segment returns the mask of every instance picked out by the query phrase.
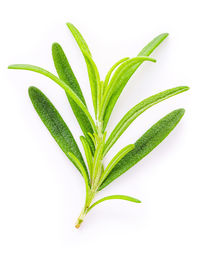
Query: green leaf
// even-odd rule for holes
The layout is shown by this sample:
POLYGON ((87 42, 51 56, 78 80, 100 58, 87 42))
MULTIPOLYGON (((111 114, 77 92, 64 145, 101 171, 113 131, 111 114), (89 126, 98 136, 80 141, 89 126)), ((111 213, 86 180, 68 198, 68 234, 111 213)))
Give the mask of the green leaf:
POLYGON ((124 173, 142 159, 148 154, 164 140, 175 127, 181 119, 184 114, 185 110, 183 109, 178 109, 173 111, 164 117, 151 127, 142 137, 137 140, 135 144, 135 148, 127 154, 118 163, 112 170, 104 181, 99 188, 99 190, 103 189, 105 187, 109 184, 114 180, 124 173))
POLYGON ((105 88, 106 88, 109 82, 111 76, 114 70, 122 63, 128 60, 129 59, 131 58, 127 57, 125 58, 124 58, 115 63, 110 69, 107 74, 105 78, 104 87, 105 88))
POLYGON ((116 199, 124 200, 136 203, 141 203, 141 201, 135 198, 129 196, 123 195, 111 195, 113 196, 108 196, 101 199, 97 201, 89 207, 88 211, 87 212, 87 213, 94 207, 104 201, 116 199))
POLYGON ((35 87, 30 87, 29 90, 29 95, 33 105, 36 111, 43 122, 53 137, 67 157, 69 152, 73 153, 78 159, 83 166, 87 174, 87 169, 84 161, 80 151, 74 138, 69 129, 60 115, 56 109, 50 101, 40 90, 35 87))
POLYGON ((93 142, 93 139, 91 139, 91 136, 94 136, 90 133, 87 133, 85 137, 90 147, 92 155, 94 155, 95 150, 95 146, 93 142))
POLYGON ((87 172, 86 172, 84 167, 78 159, 73 153, 69 152, 67 154, 68 157, 74 164, 79 170, 83 177, 85 182, 86 192, 86 201, 87 199, 87 198, 89 194, 88 194, 90 186, 90 182, 89 181, 87 172))
MULTIPOLYGON (((132 74, 131 67, 135 65, 136 63, 141 62, 147 61, 156 62, 156 60, 148 57, 136 57, 126 61, 119 66, 112 77, 110 82, 105 91, 102 102, 101 113, 101 119, 103 119, 106 111, 107 113, 110 108, 109 105, 111 97, 113 97, 113 95, 120 95, 123 89, 127 83, 130 78, 132 74), (106 110, 107 106, 109 108, 106 110)), ((105 121, 104 123, 104 130, 105 128, 105 121)))
POLYGON ((86 106, 86 103, 82 92, 79 84, 74 74, 66 56, 60 44, 56 43, 53 43, 52 46, 52 53, 54 64, 60 79, 64 81, 77 95, 86 106))
POLYGON ((97 107, 98 99, 97 101, 98 90, 100 90, 100 80, 98 71, 96 65, 92 59, 92 56, 87 44, 86 43, 83 37, 78 30, 73 24, 69 23, 67 23, 67 25, 77 43, 84 57, 87 67, 90 84, 92 96, 93 104, 96 117, 97 115, 97 107))
MULTIPOLYGON (((81 89, 77 80, 66 57, 64 52, 62 48, 58 43, 54 43, 52 46, 52 54, 54 62, 54 64, 60 79, 64 81, 76 94, 85 105, 86 105, 86 103, 82 93, 81 89)), ((80 126, 85 136, 86 136, 88 132, 93 133, 93 130, 90 122, 85 114, 72 98, 67 95, 70 104, 80 126)))
POLYGON ((98 98, 99 101, 99 105, 98 106, 100 112, 100 108, 103 97, 104 87, 104 83, 102 80, 100 83, 100 88, 98 98))
POLYGON ((102 165, 101 163, 103 156, 103 152, 105 141, 106 135, 106 131, 103 136, 102 140, 98 137, 100 136, 96 136, 96 150, 94 154, 93 164, 92 181, 92 183, 97 176, 98 178, 98 176, 102 169, 102 165))
MULTIPOLYGON (((155 38, 142 49, 138 56, 150 56, 153 51, 158 47, 161 42, 165 40, 168 35, 168 33, 164 33, 159 35, 155 38)), ((119 93, 115 94, 113 94, 109 101, 109 104, 107 105, 104 117, 104 130, 106 127, 113 109, 121 93, 119 90, 119 93)), ((141 62, 132 66, 129 73, 130 75, 129 80, 130 78, 142 63, 143 62, 141 62)))
POLYGON ((96 132, 96 127, 94 122, 86 106, 85 105, 71 88, 63 81, 57 77, 55 75, 44 69, 33 65, 23 64, 13 64, 15 65, 11 65, 7 68, 12 69, 14 69, 27 70, 39 73, 49 78, 55 82, 63 88, 69 97, 71 97, 75 102, 82 110, 85 114, 90 122, 94 132, 95 130, 96 132))
POLYGON ((162 34, 161 34, 156 37, 143 48, 138 55, 139 56, 149 56, 163 41, 167 38, 169 34, 168 33, 164 33, 162 34))
POLYGON ((81 51, 84 50, 91 56, 91 53, 87 44, 83 37, 76 27, 72 24, 71 23, 67 23, 67 25, 72 34, 78 45, 81 51))
POLYGON ((99 186, 104 181, 115 166, 127 153, 134 149, 134 145, 132 144, 130 145, 129 145, 120 150, 113 158, 107 166, 99 182, 99 186))
POLYGON ((135 106, 125 114, 125 115, 120 121, 114 129, 108 139, 105 145, 104 153, 104 157, 106 154, 110 149, 113 145, 119 138, 129 126, 138 116, 149 108, 158 103, 168 98, 188 90, 190 88, 186 86, 181 86, 179 87, 173 88, 154 95, 145 99, 135 106))
POLYGON ((90 133, 88 131, 88 135, 91 139, 93 143, 94 147, 95 147, 96 144, 94 136, 90 133))
POLYGON ((82 143, 84 150, 87 162, 90 175, 91 178, 92 174, 93 160, 93 159, 90 147, 88 143, 86 138, 82 136, 81 135, 80 139, 82 143))
POLYGON ((99 99, 98 97, 101 90, 100 77, 98 70, 95 63, 89 54, 88 54, 84 51, 83 50, 83 54, 87 65, 88 73, 90 84, 92 97, 95 114, 97 117, 97 113, 99 109, 99 99))

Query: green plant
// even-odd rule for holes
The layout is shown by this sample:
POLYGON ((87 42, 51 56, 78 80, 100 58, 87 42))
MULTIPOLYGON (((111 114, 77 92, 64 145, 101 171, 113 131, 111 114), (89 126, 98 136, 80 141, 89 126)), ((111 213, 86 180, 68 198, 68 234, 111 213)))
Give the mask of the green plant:
POLYGON ((128 111, 116 126, 108 138, 106 140, 106 127, 113 109, 121 93, 128 81, 140 65, 145 61, 157 61, 149 56, 155 49, 168 35, 167 33, 160 34, 144 47, 137 57, 131 59, 127 57, 114 64, 107 74, 104 81, 101 80, 99 73, 88 46, 79 31, 72 24, 66 23, 76 41, 82 53, 86 63, 90 84, 95 116, 94 120, 88 110, 82 91, 61 46, 57 43, 52 44, 52 53, 55 67, 58 73, 58 77, 46 70, 36 66, 30 65, 10 65, 8 69, 18 69, 34 71, 47 76, 63 88, 67 96, 72 109, 82 130, 83 134, 80 138, 84 149, 87 166, 72 134, 62 118, 56 109, 46 96, 38 89, 34 87, 29 87, 29 95, 34 107, 41 119, 48 129, 62 150, 80 172, 85 181, 86 195, 84 207, 76 223, 77 229, 82 222, 86 214, 96 205, 106 200, 115 199, 121 199, 139 203, 140 201, 132 197, 121 195, 114 195, 103 198, 93 203, 93 200, 97 192, 101 190, 125 172, 152 151, 174 128, 178 123, 184 114, 184 109, 177 109, 168 114, 151 127, 148 131, 133 144, 128 145, 117 153, 107 166, 104 168, 103 163, 103 159, 114 144, 129 126, 139 115, 152 106, 168 98, 188 90, 188 86, 182 86, 163 91, 145 99, 128 111))

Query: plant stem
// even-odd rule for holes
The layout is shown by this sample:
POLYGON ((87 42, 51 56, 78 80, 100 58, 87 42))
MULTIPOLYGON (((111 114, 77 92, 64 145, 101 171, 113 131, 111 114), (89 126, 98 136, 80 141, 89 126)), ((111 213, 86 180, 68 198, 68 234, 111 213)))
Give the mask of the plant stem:
POLYGON ((97 164, 93 164, 93 168, 92 171, 93 175, 89 178, 91 178, 91 187, 86 195, 86 198, 84 207, 81 212, 76 222, 75 227, 78 228, 79 228, 89 210, 89 208, 97 192, 99 186, 99 182, 102 174, 103 165, 102 160, 103 150, 105 142, 105 134, 102 133, 102 123, 101 121, 97 121, 96 126, 97 124, 97 135, 95 136, 96 142, 96 149, 95 153, 100 156, 95 158, 97 159, 98 158, 97 164))
POLYGON ((97 188, 96 189, 93 187, 92 186, 88 193, 88 196, 86 196, 86 201, 84 207, 81 212, 76 222, 75 227, 78 228, 79 228, 85 217, 88 212, 90 206, 96 194, 97 188))

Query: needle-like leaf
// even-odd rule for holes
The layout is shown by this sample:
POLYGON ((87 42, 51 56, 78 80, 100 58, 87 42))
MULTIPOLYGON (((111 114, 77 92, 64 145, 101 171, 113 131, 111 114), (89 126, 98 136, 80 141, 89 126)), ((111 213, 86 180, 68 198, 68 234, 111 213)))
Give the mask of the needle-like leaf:
POLYGON ((52 48, 52 53, 54 64, 60 79, 64 81, 77 95, 86 106, 86 103, 82 92, 79 84, 68 61, 68 60, 60 44, 56 43, 53 43, 52 48))
MULTIPOLYGON (((108 112, 109 108, 109 106, 107 110, 106 109, 112 96, 115 95, 120 95, 123 89, 132 75, 131 67, 135 65, 136 63, 141 62, 147 61, 156 62, 156 60, 148 57, 136 57, 126 61, 119 66, 115 72, 112 78, 104 93, 101 109, 101 117, 99 118, 103 119, 105 116, 105 112, 108 112)), ((104 120, 104 127, 103 127, 105 130, 106 125, 104 120)))
POLYGON ((99 109, 100 102, 99 104, 98 97, 98 96, 100 92, 101 88, 100 80, 100 76, 97 68, 95 63, 92 58, 87 52, 83 51, 82 53, 83 53, 87 66, 88 70, 88 74, 90 83, 92 98, 96 117, 99 109))
POLYGON ((167 38, 169 34, 167 33, 163 33, 161 34, 156 37, 143 48, 138 55, 139 56, 149 56, 163 41, 167 38))
POLYGON ((97 97, 99 102, 98 103, 98 107, 100 110, 100 106, 103 98, 104 87, 104 83, 102 80, 100 83, 100 89, 97 97))
POLYGON ((113 158, 107 166, 104 172, 103 173, 101 178, 99 182, 99 184, 100 186, 102 182, 103 184, 103 182, 107 177, 112 170, 119 161, 129 152, 134 149, 134 145, 132 144, 129 145, 120 150, 113 158))
MULTIPOLYGON (((139 56, 150 56, 153 51, 167 38, 168 34, 169 33, 163 33, 154 38, 153 40, 144 47, 138 55, 139 56)), ((106 127, 113 109, 121 93, 120 90, 118 94, 114 93, 111 98, 110 97, 109 103, 106 108, 106 110, 104 114, 104 130, 106 127)), ((130 78, 138 68, 142 63, 143 62, 141 62, 132 66, 130 70, 130 78)))
POLYGON ((69 23, 67 23, 67 25, 77 43, 84 57, 87 67, 91 90, 93 103, 95 114, 97 117, 97 111, 98 99, 97 101, 98 90, 100 90, 100 80, 98 71, 96 65, 93 60, 92 57, 91 53, 86 42, 81 34, 78 30, 73 24, 69 23))
POLYGON ((88 134, 92 141, 95 148, 95 144, 96 145, 94 136, 89 132, 88 133, 88 134))
POLYGON ((131 58, 127 57, 125 58, 124 58, 115 63, 110 69, 107 74, 105 78, 104 84, 104 88, 106 88, 109 82, 111 76, 115 69, 122 63, 128 60, 129 59, 131 58))
POLYGON ((183 109, 178 109, 173 111, 164 117, 155 124, 140 138, 136 141, 134 149, 124 156, 112 170, 104 181, 99 188, 99 190, 103 189, 105 187, 109 184, 114 180, 124 173, 142 159, 148 154, 164 140, 175 127, 181 119, 184 114, 185 110, 183 109))
POLYGON ((154 95, 145 99, 135 106, 125 114, 125 115, 120 121, 114 129, 110 135, 105 145, 104 154, 105 155, 124 132, 129 126, 138 116, 149 108, 158 103, 168 98, 186 91, 190 88, 186 86, 181 86, 179 87, 173 88, 154 95))
POLYGON ((101 171, 102 169, 101 163, 102 161, 103 155, 104 143, 105 145, 106 131, 103 136, 102 140, 98 140, 98 135, 96 138, 97 143, 96 148, 95 155, 94 153, 93 167, 92 178, 92 182, 94 181, 95 177, 97 177, 101 171))
POLYGON ((109 200, 117 199, 120 200, 124 200, 136 203, 141 203, 141 201, 135 198, 129 196, 123 195, 111 195, 113 196, 108 196, 101 199, 97 201, 89 207, 88 212, 94 207, 104 201, 109 200))
POLYGON ((53 137, 63 151, 67 157, 69 152, 73 153, 78 159, 84 168, 86 173, 87 173, 87 169, 84 161, 80 151, 73 136, 72 135, 69 129, 60 115, 56 109, 50 101, 40 90, 35 87, 30 87, 29 90, 29 95, 33 105, 39 116, 53 137))
POLYGON ((93 159, 91 150, 86 138, 83 136, 81 136, 80 139, 82 143, 84 150, 87 162, 90 175, 91 178, 92 174, 93 160, 93 159))
POLYGON ((86 106, 85 105, 71 88, 63 81, 57 77, 55 75, 44 69, 33 65, 23 64, 13 64, 15 65, 11 65, 7 68, 12 69, 27 70, 39 73, 49 78, 55 82, 63 88, 69 97, 71 97, 76 103, 83 111, 92 125, 93 131, 96 131, 96 127, 94 122, 86 106))
MULTIPOLYGON (((66 56, 62 48, 58 43, 54 43, 52 46, 52 54, 54 62, 54 64, 60 79, 64 81, 76 94, 85 105, 86 105, 86 103, 82 93, 81 89, 77 80, 68 61, 66 56)), ((67 95, 70 104, 80 126, 85 136, 87 136, 87 132, 93 133, 93 130, 90 122, 85 114, 72 98, 67 95)))
POLYGON ((87 44, 83 37, 76 27, 72 24, 71 23, 67 23, 67 25, 72 34, 78 45, 81 51, 84 50, 91 56, 91 53, 87 44))

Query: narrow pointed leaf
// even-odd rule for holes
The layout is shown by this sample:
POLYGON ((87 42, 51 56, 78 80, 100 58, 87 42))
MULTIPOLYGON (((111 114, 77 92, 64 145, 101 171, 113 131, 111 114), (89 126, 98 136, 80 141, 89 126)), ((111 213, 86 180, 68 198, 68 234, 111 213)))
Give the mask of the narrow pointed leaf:
MULTIPOLYGON (((103 136, 102 140, 101 140, 97 143, 97 147, 94 155, 93 165, 92 180, 93 181, 95 180, 98 175, 101 170, 101 163, 103 156, 103 152, 105 141, 106 135, 106 131, 103 136)), ((98 139, 98 136, 97 137, 98 139)))
POLYGON ((141 203, 141 201, 135 198, 129 196, 123 195, 111 195, 113 196, 108 196, 101 199, 97 201, 89 207, 88 212, 94 207, 104 201, 116 199, 114 200, 124 200, 136 203, 141 203))
POLYGON ((82 143, 84 150, 87 162, 90 175, 90 178, 92 174, 93 160, 92 153, 89 145, 86 138, 82 136, 81 135, 80 139, 82 143))
POLYGON ((158 103, 168 98, 186 91, 190 88, 186 86, 181 86, 179 87, 173 88, 154 95, 145 99, 131 109, 126 114, 120 121, 114 129, 108 139, 105 145, 104 155, 106 155, 106 154, 113 145, 119 138, 129 126, 138 116, 149 108, 158 103))
POLYGON ((86 197, 88 196, 88 192, 89 192, 90 185, 87 172, 86 173, 85 169, 81 163, 78 159, 73 153, 69 152, 67 154, 68 157, 74 164, 79 170, 82 175, 84 179, 86 190, 86 197))
POLYGON ((163 41, 167 38, 169 34, 167 33, 163 33, 161 34, 156 37, 143 48, 138 55, 139 56, 149 56, 163 41))
POLYGON ((97 68, 95 63, 89 54, 88 54, 84 51, 83 50, 83 54, 87 65, 88 73, 90 84, 92 97, 95 114, 97 117, 97 112, 99 103, 98 98, 99 92, 101 88, 100 81, 100 76, 97 68))
POLYGON ((94 155, 95 150, 95 146, 92 138, 90 137, 93 136, 91 133, 87 133, 85 136, 86 139, 90 147, 92 155, 94 155))
MULTIPOLYGON (((113 97, 113 95, 118 96, 120 95, 123 89, 132 75, 131 67, 135 65, 136 63, 141 62, 147 61, 156 62, 156 60, 148 57, 135 57, 122 63, 115 72, 109 84, 106 89, 102 102, 101 113, 101 118, 105 117, 107 111, 110 109, 109 105, 111 97, 113 97), (107 106, 109 108, 106 110, 107 106)), ((104 130, 105 128, 105 120, 104 122, 104 130)))
POLYGON ((78 45, 81 51, 84 50, 91 56, 91 53, 87 44, 83 37, 76 27, 72 24, 71 23, 67 23, 67 25, 72 34, 78 45))
POLYGON ((104 88, 106 88, 109 82, 111 76, 115 69, 122 63, 128 60, 129 58, 130 57, 125 57, 127 58, 124 58, 115 63, 108 72, 106 76, 104 84, 104 88))
POLYGON ((12 69, 27 70, 39 73, 49 78, 55 82, 63 88, 69 97, 71 97, 82 110, 84 112, 91 124, 94 132, 95 130, 96 132, 96 127, 94 122, 86 106, 85 105, 72 89, 63 81, 50 72, 44 69, 33 65, 23 64, 13 64, 15 65, 11 65, 7 68, 12 69))
POLYGON ((99 108, 100 108, 103 97, 104 87, 104 83, 102 80, 100 83, 100 88, 98 96, 97 96, 99 100, 99 108))
MULTIPOLYGON (((85 105, 86 105, 86 103, 82 93, 81 89, 77 80, 66 57, 64 52, 62 48, 58 43, 54 43, 52 46, 52 54, 54 62, 54 64, 60 79, 64 81, 76 94, 85 105)), ((90 122, 85 114, 72 98, 67 95, 70 104, 80 126, 85 136, 86 136, 88 132, 93 133, 93 130, 90 122)))
POLYGON ((88 134, 92 141, 95 148, 95 144, 96 145, 94 136, 90 133, 88 131, 88 134))
POLYGON ((68 61, 68 60, 60 44, 56 43, 53 43, 52 48, 52 54, 54 62, 54 64, 60 79, 64 81, 77 95, 86 106, 86 103, 82 92, 79 84, 68 61))
POLYGON ((134 145, 132 144, 130 145, 129 145, 120 150, 113 158, 108 165, 103 173, 103 174, 100 180, 99 184, 100 184, 104 181, 115 166, 127 153, 134 149, 134 145))
POLYGON ((101 185, 99 189, 100 190, 107 186, 109 184, 114 180, 124 173, 142 159, 148 154, 164 140, 175 127, 181 119, 183 117, 185 110, 183 109, 178 109, 173 111, 164 117, 155 124, 140 138, 136 141, 134 149, 124 156, 117 164, 112 170, 104 181, 101 185))
POLYGON ((72 134, 62 118, 56 109, 50 101, 40 90, 35 87, 30 87, 29 90, 29 95, 33 105, 36 111, 43 122, 53 137, 64 153, 68 156, 68 152, 72 153, 76 156, 83 166, 87 174, 87 169, 80 151, 72 134))
MULTIPOLYGON (((144 47, 138 55, 139 56, 150 56, 153 51, 167 38, 168 34, 169 33, 163 33, 154 38, 153 40, 144 47)), ((120 94, 113 94, 109 101, 109 104, 107 105, 104 117, 104 130, 106 127, 113 109, 121 93, 120 91, 120 94)), ((132 66, 130 70, 130 78, 138 68, 142 63, 143 62, 141 62, 132 66)))
POLYGON ((92 56, 87 44, 83 37, 78 30, 73 24, 69 23, 67 23, 67 25, 77 43, 84 57, 87 67, 91 90, 93 103, 95 114, 97 117, 97 99, 98 91, 100 88, 100 80, 98 71, 96 66, 93 60, 92 61, 92 56))

